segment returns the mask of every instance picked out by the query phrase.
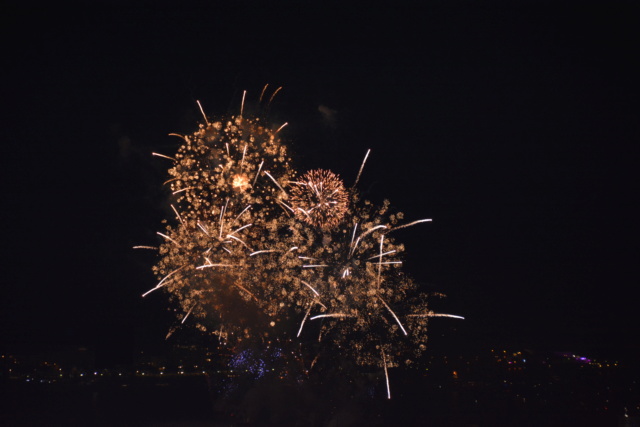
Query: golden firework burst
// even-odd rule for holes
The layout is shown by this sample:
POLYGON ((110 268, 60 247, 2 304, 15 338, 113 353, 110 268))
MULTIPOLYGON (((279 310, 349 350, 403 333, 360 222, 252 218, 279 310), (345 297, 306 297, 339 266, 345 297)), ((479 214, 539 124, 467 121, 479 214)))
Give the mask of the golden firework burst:
POLYGON ((313 226, 326 230, 333 228, 341 222, 349 208, 349 196, 340 177, 329 170, 318 169, 309 171, 299 180, 291 183, 290 196, 290 201, 297 218, 313 226))

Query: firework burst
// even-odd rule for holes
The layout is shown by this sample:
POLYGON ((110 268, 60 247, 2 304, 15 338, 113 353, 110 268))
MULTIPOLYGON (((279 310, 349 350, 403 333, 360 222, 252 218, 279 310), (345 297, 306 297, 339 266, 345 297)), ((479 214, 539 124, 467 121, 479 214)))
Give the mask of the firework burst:
POLYGON ((205 120, 192 135, 177 135, 182 142, 173 155, 153 154, 171 162, 167 184, 172 194, 172 209, 176 219, 159 234, 159 260, 153 269, 159 283, 142 296, 160 290, 181 307, 180 323, 190 319, 201 330, 217 336, 231 346, 237 346, 241 341, 285 343, 314 341, 348 355, 360 365, 378 366, 384 370, 388 388, 388 368, 420 355, 426 347, 428 318, 433 317, 460 317, 432 312, 428 307, 426 295, 419 292, 417 284, 402 271, 404 246, 395 240, 394 231, 432 220, 428 219, 405 222, 402 213, 392 211, 387 200, 380 206, 360 200, 355 188, 364 168, 368 152, 360 168, 353 188, 347 190, 338 175, 326 169, 312 170, 300 176, 294 171, 285 145, 277 135, 283 127, 267 126, 259 119, 239 115, 210 120, 201 108, 205 120))
POLYGON ((294 210, 296 217, 309 224, 324 230, 328 230, 337 227, 347 212, 349 205, 349 196, 339 176, 330 171, 320 169, 310 171, 303 175, 300 180, 291 183, 290 196, 290 203, 294 210))

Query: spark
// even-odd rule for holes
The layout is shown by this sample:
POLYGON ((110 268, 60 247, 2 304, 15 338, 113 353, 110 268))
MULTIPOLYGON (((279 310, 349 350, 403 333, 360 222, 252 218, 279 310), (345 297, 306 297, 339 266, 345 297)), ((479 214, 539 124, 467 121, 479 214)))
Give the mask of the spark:
POLYGON ((251 208, 251 205, 247 205, 234 219, 234 222, 238 220, 242 214, 244 214, 247 210, 251 208))
POLYGON ((396 250, 393 250, 382 253, 378 255, 373 256, 367 259, 368 260, 380 257, 394 253, 396 253, 396 250))
POLYGON ((193 309, 198 304, 196 303, 195 302, 183 318, 181 322, 183 324, 191 313, 193 309))
POLYGON ((133 249, 143 249, 154 250, 158 250, 158 247, 151 246, 139 245, 137 246, 133 246, 133 249))
POLYGON ((181 223, 184 225, 184 222, 182 218, 178 212, 173 204, 172 203, 171 207, 174 212, 181 223))
POLYGON ((174 161, 178 161, 175 158, 158 153, 154 152, 152 152, 152 155, 155 156, 171 160, 174 161))
POLYGON ((269 100, 268 105, 270 105, 273 100, 278 92, 283 88, 281 87, 279 87, 272 95, 269 100))
POLYGON ((255 185, 256 182, 262 167, 264 163, 264 159, 259 165, 258 169, 256 174, 252 185, 255 185))
POLYGON ((271 175, 268 171, 264 171, 264 172, 276 185, 280 190, 286 194, 286 192, 275 179, 271 175))
POLYGON ((242 169, 242 167, 244 163, 245 158, 246 154, 247 146, 245 143, 243 150, 242 158, 241 161, 240 166, 242 169))
POLYGON ((173 271, 168 274, 153 288, 142 295, 142 297, 145 297, 150 293, 162 287, 165 282, 166 281, 175 274, 182 270, 182 269, 186 267, 184 266, 173 271))
POLYGON ((314 289, 309 283, 305 282, 307 281, 299 280, 310 289, 311 289, 314 294, 319 297, 320 295, 316 289, 314 289))
POLYGON ((400 327, 403 332, 405 336, 408 335, 406 330, 405 329, 397 316, 394 312, 382 298, 378 294, 378 298, 382 301, 384 305, 389 311, 392 315, 400 327))
POLYGON ((226 237, 233 239, 239 242, 244 246, 250 251, 253 252, 253 250, 242 240, 232 235, 227 235, 226 237))
POLYGON ((383 360, 384 369, 386 381, 387 391, 387 397, 390 401, 391 397, 390 388, 388 372, 387 367, 386 357, 384 352, 385 351, 381 349, 382 356, 383 360))
POLYGON ((216 264, 210 264, 207 264, 196 267, 196 269, 203 270, 201 269, 216 267, 238 267, 238 265, 236 264, 224 264, 220 263, 216 264))
POLYGON ((432 222, 432 219, 422 219, 420 220, 414 221, 410 223, 396 227, 395 227, 388 231, 390 232, 409 227, 420 223, 431 222, 432 222))
POLYGON ((185 187, 187 188, 182 188, 184 189, 177 190, 172 193, 173 195, 189 190, 196 188, 194 187, 185 187))
POLYGON ((278 128, 275 133, 276 134, 280 132, 280 130, 281 130, 289 124, 286 122, 278 128))
POLYGON ((197 226, 198 224, 198 226, 206 235, 210 237, 210 236, 206 228, 198 221, 197 226))
POLYGON ((380 242, 380 252, 378 266, 377 284, 379 288, 380 286, 380 282, 382 266, 382 253, 383 249, 384 235, 381 235, 380 242))
POLYGON ((244 89, 241 103, 240 114, 241 117, 243 114, 243 110, 244 106, 245 98, 247 91, 245 90, 244 89))
POLYGON ((176 241, 170 237, 162 233, 158 232, 156 233, 161 236, 170 241, 179 247, 181 247, 181 245, 176 241))
POLYGON ((262 101, 263 96, 265 92, 265 91, 269 85, 267 82, 263 88, 259 98, 259 103, 263 102, 262 101))
POLYGON ((228 233, 227 237, 230 237, 242 230, 247 228, 253 225, 254 224, 247 224, 245 225, 240 227, 229 234, 228 233))
POLYGON ((277 250, 259 250, 261 251, 256 251, 249 254, 249 256, 252 256, 264 253, 269 253, 280 252, 277 250))
POLYGON ((187 143, 189 144, 191 142, 187 136, 175 133, 170 133, 167 135, 171 136, 175 136, 181 138, 187 143))
POLYGON ((256 296, 252 293, 249 291, 244 287, 236 283, 234 283, 234 287, 235 286, 242 290, 248 294, 256 300, 258 300, 256 296))
POLYGON ((211 125, 210 124, 207 119, 206 115, 201 104, 199 100, 196 101, 202 114, 207 125, 211 125))
POLYGON ((460 319, 464 320, 465 318, 462 316, 449 314, 439 313, 435 313, 430 311, 426 313, 412 314, 407 315, 407 317, 443 317, 460 319))
POLYGON ((353 188, 355 188, 357 185, 359 181, 360 177, 365 165, 367 159, 369 155, 371 150, 369 149, 368 149, 360 168, 355 181, 352 187, 353 188))
POLYGON ((301 333, 305 322, 311 310, 312 306, 311 303, 301 323, 299 330, 297 334, 297 337, 299 337, 301 333))
POLYGON ((343 318, 354 317, 354 316, 343 313, 334 313, 330 314, 322 314, 311 317, 310 320, 313 320, 321 318, 343 318))

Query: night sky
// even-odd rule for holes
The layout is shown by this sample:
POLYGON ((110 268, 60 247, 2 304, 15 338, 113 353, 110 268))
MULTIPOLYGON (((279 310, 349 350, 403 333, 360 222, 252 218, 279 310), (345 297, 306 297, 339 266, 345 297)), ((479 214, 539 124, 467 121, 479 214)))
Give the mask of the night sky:
POLYGON ((162 341, 171 320, 162 293, 139 297, 156 283, 151 271, 155 256, 131 249, 136 244, 155 244, 162 219, 170 216, 167 192, 162 187, 168 163, 150 152, 173 153, 179 142, 167 133, 192 133, 201 117, 195 100, 200 100, 209 116, 238 112, 243 89, 251 109, 265 84, 284 87, 267 111, 270 122, 290 124, 281 134, 289 140, 301 170, 327 167, 352 183, 367 148, 373 149, 359 186, 364 196, 378 202, 386 198, 409 219, 433 218, 433 223, 397 232, 407 248, 405 268, 427 290, 447 293, 446 300, 433 300, 433 309, 467 316, 464 322, 436 318, 431 324, 432 345, 450 345, 456 352, 495 346, 589 352, 623 358, 640 353, 638 310, 637 171, 640 130, 637 64, 640 8, 632 1, 588 2, 527 1, 488 5, 470 1, 426 2, 421 6, 346 7, 338 2, 273 6, 238 2, 165 5, 161 2, 86 1, 72 6, 3 5, 0 14, 2 37, 2 263, 0 309, 0 340, 4 343, 69 343, 92 345, 104 362, 125 360, 135 346, 162 341))

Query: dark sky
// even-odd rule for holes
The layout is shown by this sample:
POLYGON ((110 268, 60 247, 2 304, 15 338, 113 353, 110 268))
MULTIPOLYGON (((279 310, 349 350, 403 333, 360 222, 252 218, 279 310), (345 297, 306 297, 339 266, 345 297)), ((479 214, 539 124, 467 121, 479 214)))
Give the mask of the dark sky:
POLYGON ((149 154, 153 151, 169 153, 177 147, 169 132, 193 132, 200 117, 195 100, 201 100, 209 116, 237 111, 243 89, 254 101, 265 83, 284 87, 269 110, 270 121, 289 124, 285 131, 302 168, 330 168, 352 181, 368 147, 373 150, 361 182, 362 192, 377 201, 387 198, 410 219, 433 218, 434 222, 397 235, 407 245, 406 269, 428 290, 446 292, 448 299, 434 302, 434 308, 467 316, 461 325, 438 319, 432 323, 434 337, 445 333, 459 347, 506 345, 624 355, 638 353, 637 286, 637 146, 640 134, 637 78, 639 7, 632 1, 590 2, 527 1, 483 6, 471 1, 429 2, 419 6, 346 7, 339 2, 272 6, 233 2, 167 6, 159 2, 86 1, 70 6, 4 5, 2 13, 2 225, 2 262, 0 310, 0 339, 4 342, 88 343, 116 358, 144 339, 162 341, 168 322, 162 295, 141 299, 139 295, 156 284, 150 270, 155 258, 131 249, 132 245, 153 243, 168 209, 162 188, 167 164, 149 154), (333 123, 323 119, 319 105, 336 111, 333 123))

